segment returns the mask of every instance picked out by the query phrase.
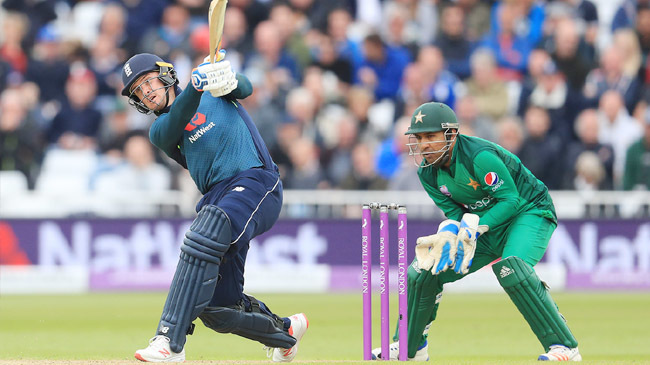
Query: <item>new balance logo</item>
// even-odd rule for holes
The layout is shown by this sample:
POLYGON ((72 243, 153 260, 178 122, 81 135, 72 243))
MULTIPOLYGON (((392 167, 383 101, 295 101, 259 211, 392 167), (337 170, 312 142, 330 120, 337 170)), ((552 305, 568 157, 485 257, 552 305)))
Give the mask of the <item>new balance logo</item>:
POLYGON ((167 334, 169 330, 169 327, 165 326, 163 326, 160 328, 160 332, 164 334, 167 334))
POLYGON ((169 350, 165 349, 161 349, 160 351, 159 349, 159 353, 160 353, 165 357, 169 356, 170 354, 169 350))
POLYGON ((514 270, 505 266, 503 266, 500 271, 500 277, 503 278, 515 272, 514 271, 514 270))
POLYGON ((291 355, 291 354, 293 351, 293 347, 285 350, 284 349, 283 356, 287 357, 287 356, 291 355))

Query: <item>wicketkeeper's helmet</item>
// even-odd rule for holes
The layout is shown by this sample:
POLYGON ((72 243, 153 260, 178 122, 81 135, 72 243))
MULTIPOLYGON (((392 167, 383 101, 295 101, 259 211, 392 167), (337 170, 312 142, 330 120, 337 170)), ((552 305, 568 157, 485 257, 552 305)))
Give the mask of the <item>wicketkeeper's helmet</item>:
POLYGON ((444 103, 434 102, 431 102, 420 105, 414 112, 411 119, 411 124, 405 134, 413 134, 425 132, 434 132, 445 131, 449 129, 459 129, 459 124, 456 115, 452 109, 444 103))
POLYGON ((416 165, 424 167, 431 166, 439 167, 445 164, 451 157, 449 151, 453 142, 458 134, 459 124, 456 115, 452 109, 445 104, 437 102, 430 102, 420 105, 414 112, 412 116, 410 125, 405 134, 410 135, 408 144, 410 156, 414 156, 416 165), (414 135, 420 133, 439 132, 444 131, 444 140, 438 141, 431 141, 426 143, 446 143, 441 149, 428 152, 423 152, 423 143, 418 142, 414 135), (431 163, 426 163, 426 160, 417 160, 424 155, 443 152, 438 159, 431 163))
POLYGON ((147 53, 141 53, 130 58, 124 65, 122 69, 122 79, 124 86, 120 94, 129 97, 129 103, 134 106, 139 111, 146 114, 151 113, 150 109, 146 107, 138 97, 134 95, 133 84, 138 78, 147 73, 153 71, 159 71, 158 77, 165 87, 167 91, 179 82, 172 64, 167 62, 155 55, 147 53))

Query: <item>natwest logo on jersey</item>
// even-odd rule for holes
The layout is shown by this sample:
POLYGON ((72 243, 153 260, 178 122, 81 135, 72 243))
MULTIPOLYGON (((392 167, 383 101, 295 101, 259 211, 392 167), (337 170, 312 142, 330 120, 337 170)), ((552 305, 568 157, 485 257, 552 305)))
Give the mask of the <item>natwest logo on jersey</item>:
POLYGON ((204 114, 197 112, 193 117, 189 123, 185 126, 185 130, 188 131, 192 131, 200 125, 206 122, 206 117, 204 114))
MULTIPOLYGON (((206 122, 206 118, 204 114, 197 112, 193 117, 191 121, 186 125, 185 130, 189 131, 193 131, 199 126, 206 122)), ((209 124, 202 127, 195 131, 192 135, 187 138, 192 144, 196 141, 208 131, 215 126, 214 122, 210 122, 209 124)))

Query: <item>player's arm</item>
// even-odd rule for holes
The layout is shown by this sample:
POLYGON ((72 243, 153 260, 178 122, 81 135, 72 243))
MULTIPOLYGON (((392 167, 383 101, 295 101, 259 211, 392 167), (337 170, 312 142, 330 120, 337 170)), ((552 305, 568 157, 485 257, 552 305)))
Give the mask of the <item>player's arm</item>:
POLYGON ((481 183, 481 189, 496 200, 496 204, 483 215, 480 219, 479 225, 485 225, 489 227, 494 227, 499 226, 513 218, 516 214, 520 200, 520 196, 513 178, 503 161, 496 155, 489 151, 482 151, 475 156, 474 161, 474 167, 475 175, 481 183), (484 177, 490 173, 495 173, 498 177, 499 181, 492 186, 486 184, 484 177))
POLYGON ((458 232, 458 222, 464 213, 461 207, 450 198, 440 192, 435 181, 427 178, 420 169, 418 173, 422 185, 430 197, 443 212, 448 219, 440 224, 438 232, 429 236, 418 237, 416 244, 416 256, 419 267, 425 270, 430 270, 435 275, 445 270, 449 267, 453 265, 456 255, 456 236, 458 232))
POLYGON ((244 99, 252 94, 253 90, 252 84, 248 78, 244 75, 239 73, 236 73, 237 84, 237 88, 228 95, 237 99, 244 99))
POLYGON ((177 96, 170 108, 169 112, 163 114, 155 120, 150 129, 149 136, 152 143, 169 155, 174 153, 173 149, 177 149, 178 142, 183 136, 184 129, 195 113, 199 105, 202 93, 194 89, 190 82, 185 89, 177 96))

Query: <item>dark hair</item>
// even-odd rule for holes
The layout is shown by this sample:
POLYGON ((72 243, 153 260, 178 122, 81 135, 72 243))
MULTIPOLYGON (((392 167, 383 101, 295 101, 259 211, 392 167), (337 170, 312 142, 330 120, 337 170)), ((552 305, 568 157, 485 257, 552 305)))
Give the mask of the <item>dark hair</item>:
POLYGON ((384 47, 384 43, 382 39, 378 33, 371 33, 365 37, 364 42, 367 43, 375 45, 379 47, 384 47))

